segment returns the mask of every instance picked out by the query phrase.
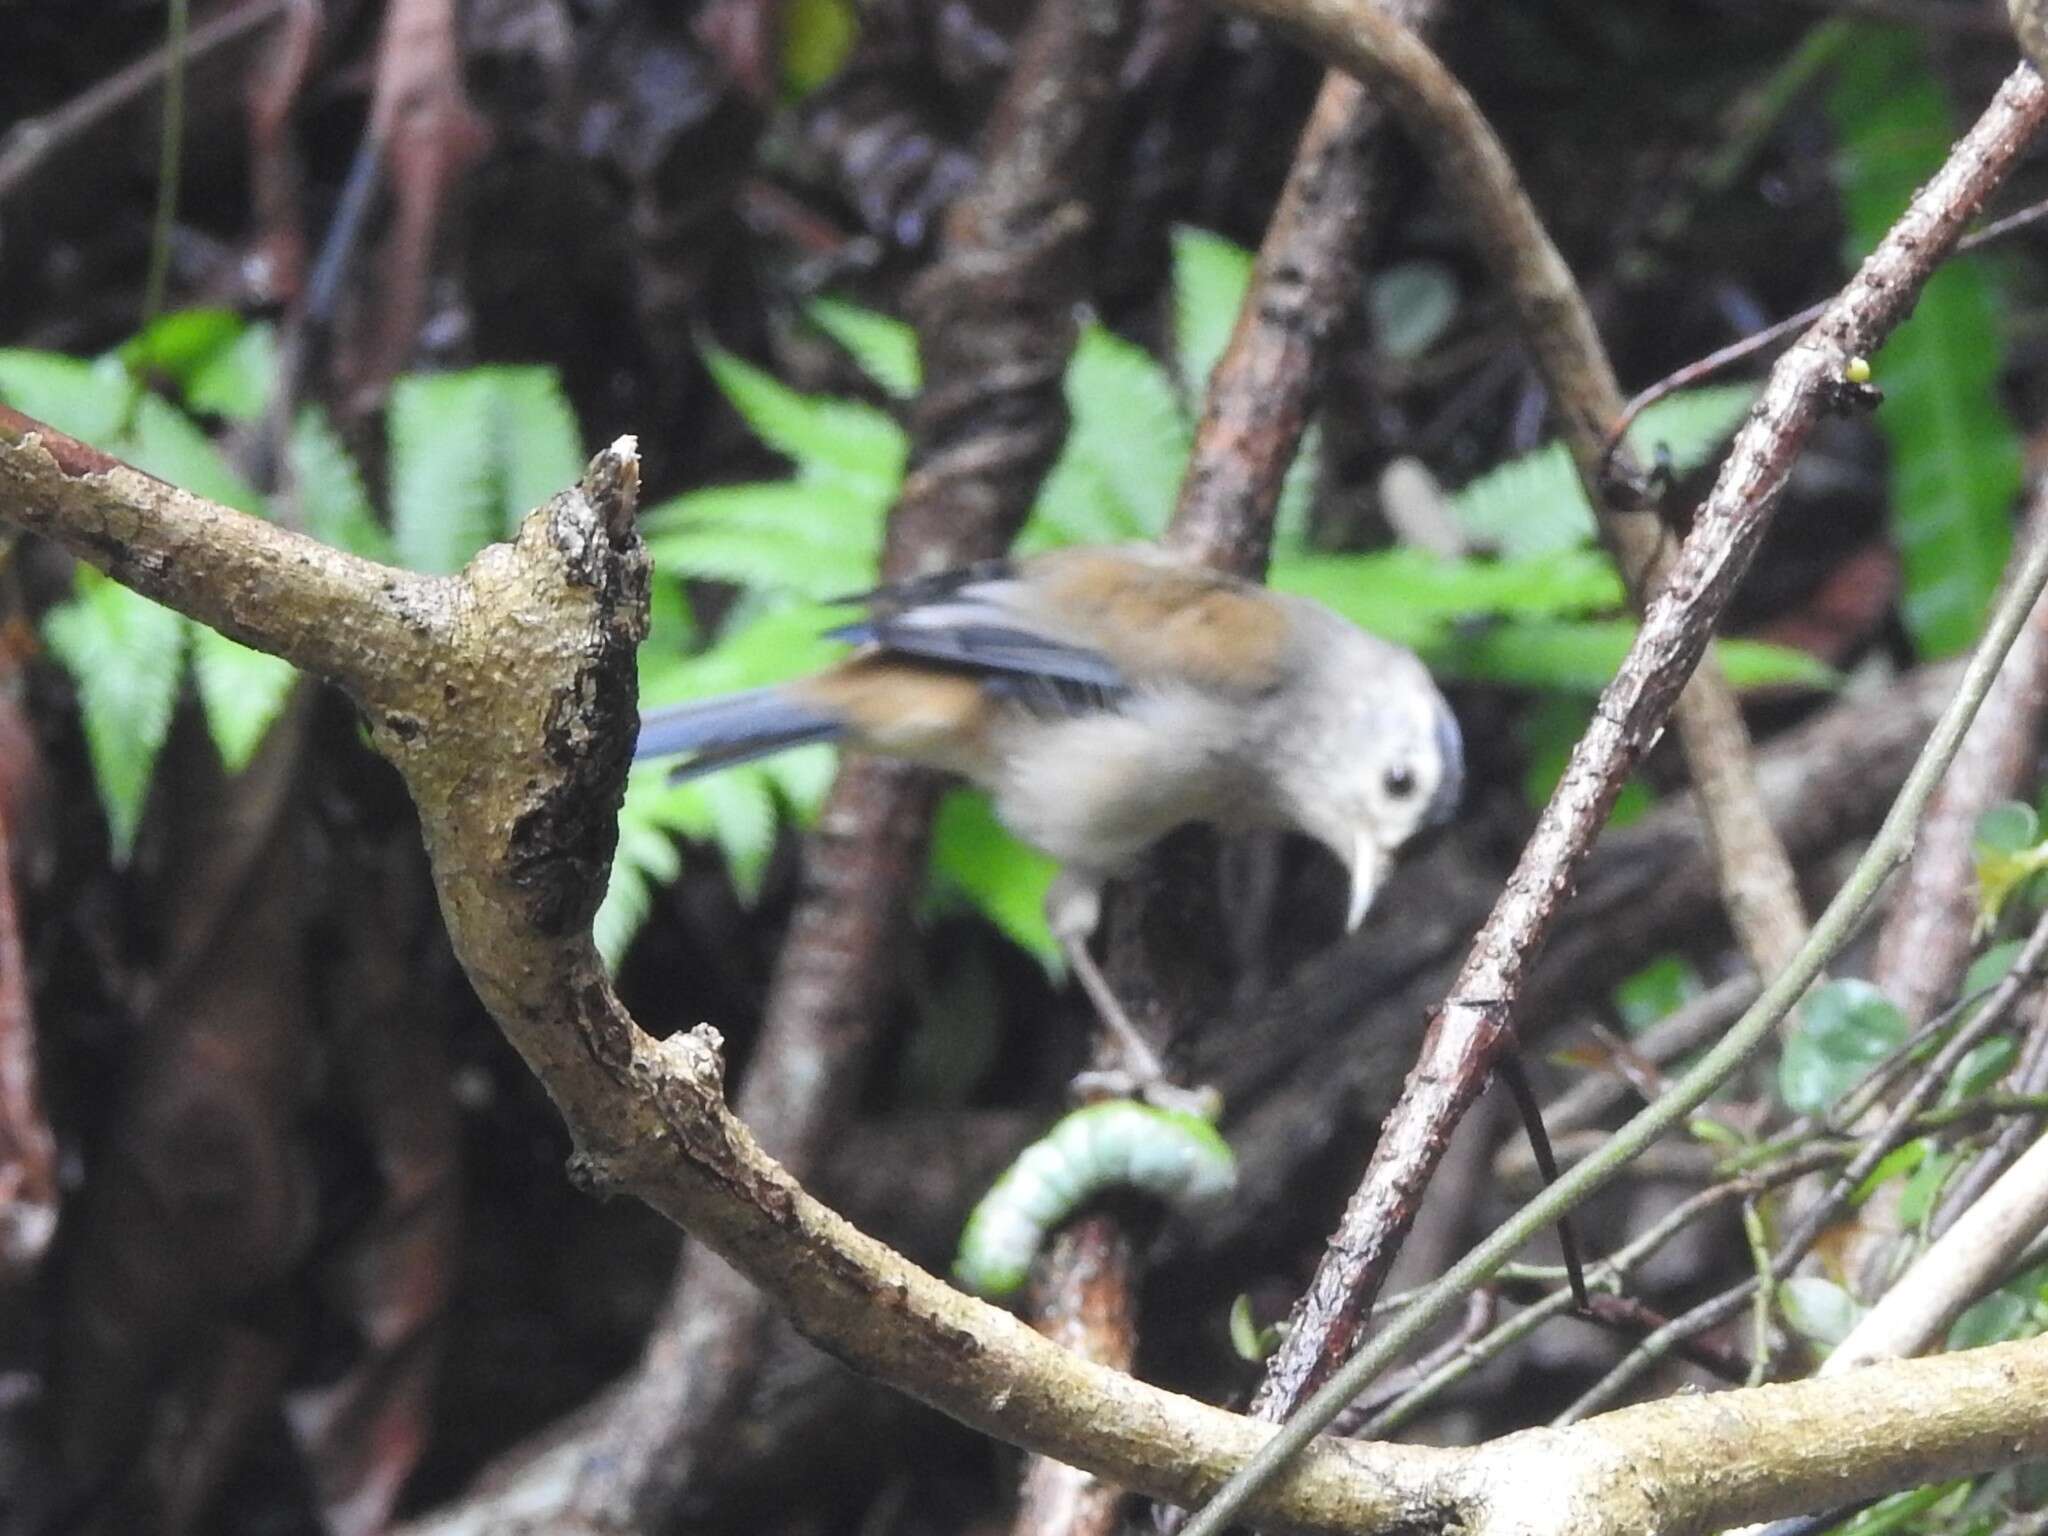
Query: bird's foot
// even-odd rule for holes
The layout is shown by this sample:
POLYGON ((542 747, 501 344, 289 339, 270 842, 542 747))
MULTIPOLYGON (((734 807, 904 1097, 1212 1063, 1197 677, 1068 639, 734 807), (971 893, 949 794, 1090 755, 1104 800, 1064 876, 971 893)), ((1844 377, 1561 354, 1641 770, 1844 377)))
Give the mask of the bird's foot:
POLYGON ((1163 1078, 1142 1079, 1126 1067, 1114 1066, 1083 1071, 1070 1080, 1069 1091, 1080 1103, 1092 1103, 1110 1099, 1137 1099, 1159 1109, 1189 1114, 1210 1122, 1220 1119, 1223 1103, 1221 1093, 1212 1086, 1182 1087, 1163 1078))

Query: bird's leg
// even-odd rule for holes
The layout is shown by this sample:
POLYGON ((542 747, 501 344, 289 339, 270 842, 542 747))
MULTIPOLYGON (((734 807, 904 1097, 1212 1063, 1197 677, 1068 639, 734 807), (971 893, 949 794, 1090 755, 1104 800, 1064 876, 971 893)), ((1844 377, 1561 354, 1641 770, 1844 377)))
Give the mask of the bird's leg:
POLYGON ((1126 1096, 1135 1094, 1160 1107, 1186 1110, 1214 1119, 1219 1106, 1214 1090, 1183 1090, 1169 1083, 1162 1057, 1130 1019, 1089 950, 1088 941, 1101 919, 1101 883, 1063 871, 1056 879, 1046 900, 1048 922, 1077 978, 1094 1007, 1121 1061, 1112 1067, 1082 1073, 1076 1085, 1083 1090, 1126 1096))
POLYGON ((1062 940, 1062 947, 1076 976, 1114 1042, 1115 1049, 1123 1058, 1123 1073, 1137 1086, 1146 1086, 1163 1081, 1165 1076, 1164 1064, 1156 1051, 1128 1017, 1090 953, 1085 938, 1073 937, 1062 940))

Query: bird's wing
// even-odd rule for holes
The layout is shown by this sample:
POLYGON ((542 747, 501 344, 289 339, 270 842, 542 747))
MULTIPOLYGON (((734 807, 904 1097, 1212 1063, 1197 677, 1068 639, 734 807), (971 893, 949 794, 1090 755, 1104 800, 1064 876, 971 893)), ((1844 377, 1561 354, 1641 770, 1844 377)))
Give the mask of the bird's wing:
POLYGON ((988 562, 865 593, 871 617, 832 632, 835 637, 872 647, 879 653, 918 658, 1002 678, 1092 692, 1097 700, 1136 687, 1179 685, 1233 697, 1255 697, 1280 684, 1291 619, 1284 602, 1262 588, 1188 564, 1148 547, 1061 550, 1014 562, 988 562))
POLYGON ((1110 550, 1063 550, 1040 556, 1024 565, 1021 584, 1035 610, 1054 617, 1062 633, 1080 637, 1108 658, 1133 685, 1178 685, 1239 700, 1263 695, 1283 683, 1295 616, 1289 601, 1259 586, 1175 558, 1152 545, 1110 550))
POLYGON ((1009 562, 984 563, 864 594, 872 610, 868 618, 830 631, 830 637, 873 648, 878 653, 935 662, 970 672, 1072 686, 1101 693, 1119 693, 1128 682, 1113 660, 1076 633, 1063 633, 1056 615, 1040 611, 1009 562))

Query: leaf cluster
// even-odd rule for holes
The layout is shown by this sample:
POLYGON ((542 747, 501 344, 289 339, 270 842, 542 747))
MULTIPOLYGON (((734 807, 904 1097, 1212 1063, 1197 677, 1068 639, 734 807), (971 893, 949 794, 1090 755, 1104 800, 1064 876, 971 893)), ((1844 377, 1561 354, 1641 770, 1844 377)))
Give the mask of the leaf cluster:
MULTIPOLYGON (((273 329, 222 310, 195 310, 168 315, 104 357, 90 360, 31 350, 0 350, 0 399, 165 481, 253 515, 277 518, 354 553, 428 572, 454 571, 483 544, 509 535, 529 509, 575 478, 584 459, 575 420, 550 369, 502 367, 399 381, 384 420, 389 443, 389 529, 377 516, 357 465, 322 410, 302 408, 285 440, 284 492, 260 494, 210 433, 209 426, 253 427, 273 395, 278 363, 273 329)), ((188 682, 215 749, 231 773, 248 765, 294 686, 293 668, 169 611, 81 564, 71 599, 44 616, 42 639, 76 683, 83 728, 116 860, 125 860, 133 848, 159 752, 188 682)))

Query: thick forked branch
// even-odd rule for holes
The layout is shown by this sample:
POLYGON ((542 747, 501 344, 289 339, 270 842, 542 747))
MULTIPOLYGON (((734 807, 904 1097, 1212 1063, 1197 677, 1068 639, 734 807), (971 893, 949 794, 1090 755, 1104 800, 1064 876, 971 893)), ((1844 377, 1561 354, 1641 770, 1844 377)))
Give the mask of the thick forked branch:
MULTIPOLYGON (((1200 1501, 1275 1431, 1074 1358, 1008 1315, 953 1290, 824 1208, 766 1155, 724 1104, 720 1042, 708 1028, 658 1042, 637 1028, 613 995, 588 930, 604 879, 633 731, 632 652, 644 630, 647 559, 631 523, 638 465, 627 442, 598 456, 582 482, 530 516, 514 543, 487 548, 459 577, 429 579, 333 556, 316 544, 80 455, 17 416, 0 423, 0 515, 35 528, 198 619, 231 618, 241 639, 332 675, 369 712, 374 743, 399 767, 417 804, 454 950, 485 1004, 562 1110, 590 1181, 632 1193, 715 1249, 777 1299, 806 1333, 850 1363, 985 1431, 1168 1501, 1200 1501)), ((1302 1457, 1253 1511, 1287 1526, 1326 1531, 1415 1530, 1454 1521, 1478 1529, 1528 1529, 1527 1479, 1542 1471, 1546 1511, 1568 1512, 1580 1531, 1692 1531, 1805 1507, 1823 1483, 1835 1497, 2048 1453, 2048 1340, 1884 1366, 1828 1383, 1658 1404, 1473 1450, 1322 1444, 1302 1457)))

